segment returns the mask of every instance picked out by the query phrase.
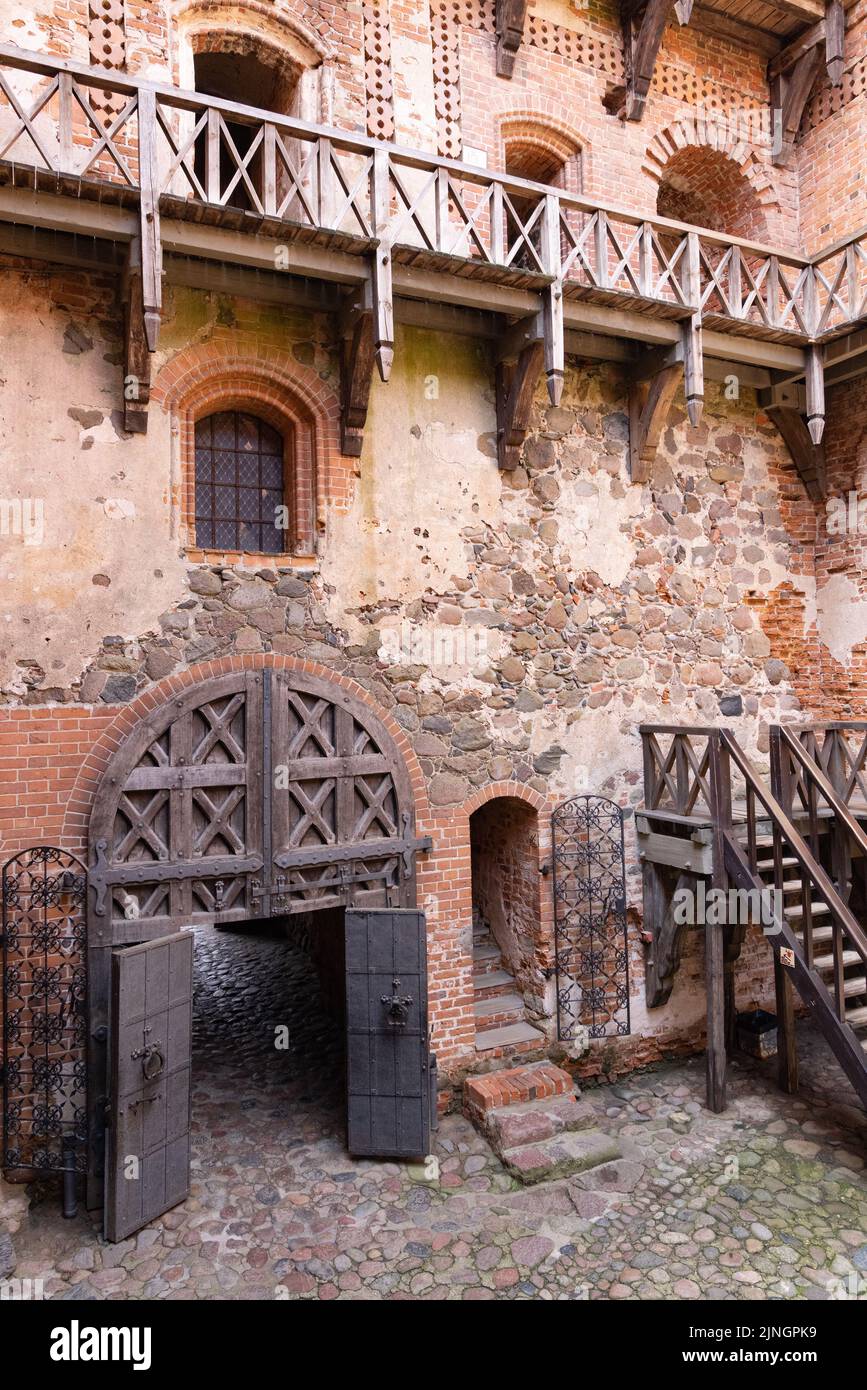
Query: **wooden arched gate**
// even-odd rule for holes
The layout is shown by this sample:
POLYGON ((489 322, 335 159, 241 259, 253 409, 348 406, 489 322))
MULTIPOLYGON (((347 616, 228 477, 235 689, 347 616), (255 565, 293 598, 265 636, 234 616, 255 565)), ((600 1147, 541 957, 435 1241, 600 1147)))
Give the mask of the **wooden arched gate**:
POLYGON ((192 971, 192 924, 221 924, 341 906, 346 908, 349 1149, 355 1153, 417 1156, 428 1152, 430 1111, 424 916, 416 910, 415 853, 431 843, 415 838, 411 788, 405 764, 385 727, 364 702, 335 682, 269 669, 234 673, 194 687, 151 713, 116 752, 100 783, 91 820, 88 929, 90 988, 89 1049, 89 1204, 99 1205, 105 1185, 107 1233, 116 1240, 184 1198, 189 1184, 189 1098, 192 971))

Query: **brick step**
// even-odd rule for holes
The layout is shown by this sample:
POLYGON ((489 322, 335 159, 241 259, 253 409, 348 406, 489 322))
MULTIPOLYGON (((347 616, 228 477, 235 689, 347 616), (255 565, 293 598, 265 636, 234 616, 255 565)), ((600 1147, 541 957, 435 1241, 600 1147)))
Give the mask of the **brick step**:
POLYGON ((524 1002, 521 996, 515 993, 497 994, 475 1001, 473 1006, 477 1029, 482 1027, 488 1030, 495 1026, 515 1023, 524 1016, 524 1002))
POLYGON ((502 1069, 479 1076, 470 1076, 464 1081, 463 1100, 464 1113, 484 1130, 486 1122, 485 1117, 493 1110, 537 1100, 548 1100, 557 1096, 571 1096, 574 1091, 574 1081, 567 1071, 548 1060, 502 1069))
POLYGON ((544 1044, 545 1040, 543 1033, 525 1021, 478 1031, 476 1032, 476 1053, 496 1053, 501 1049, 518 1049, 527 1050, 544 1044))
POLYGON ((853 1029, 859 1030, 867 1025, 867 1006, 857 1006, 846 1010, 846 1020, 853 1029))
POLYGON ((620 1158, 623 1151, 616 1140, 598 1130, 588 1129, 576 1132, 567 1131, 537 1143, 504 1150, 500 1156, 504 1165, 511 1174, 524 1184, 533 1184, 560 1178, 588 1170, 620 1158))
POLYGON ((474 996, 477 1001, 493 994, 511 992, 515 986, 514 976, 505 970, 489 970, 478 974, 474 971, 473 978, 474 996))
POLYGON ((496 1108, 488 1112, 485 1121, 485 1132, 493 1146, 499 1152, 542 1142, 559 1134, 592 1128, 596 1120, 595 1112, 588 1101, 578 1099, 572 1094, 496 1108))

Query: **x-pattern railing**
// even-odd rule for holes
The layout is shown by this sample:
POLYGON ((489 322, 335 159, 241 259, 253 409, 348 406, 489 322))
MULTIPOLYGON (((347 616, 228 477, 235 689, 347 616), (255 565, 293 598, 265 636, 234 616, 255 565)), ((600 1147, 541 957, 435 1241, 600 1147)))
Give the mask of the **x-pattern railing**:
POLYGON ((427 252, 563 284, 567 296, 602 295, 663 305, 681 317, 700 310, 706 320, 737 321, 761 331, 821 339, 867 317, 867 229, 811 259, 731 237, 599 205, 561 190, 199 95, 6 47, 0 47, 0 159, 48 174, 141 190, 142 200, 172 213, 184 202, 238 210, 298 228, 330 231, 403 252, 427 252))
POLYGON ((798 730, 799 737, 806 751, 827 776, 839 796, 846 805, 856 804, 860 815, 867 806, 867 722, 854 721, 847 723, 814 724, 798 730))

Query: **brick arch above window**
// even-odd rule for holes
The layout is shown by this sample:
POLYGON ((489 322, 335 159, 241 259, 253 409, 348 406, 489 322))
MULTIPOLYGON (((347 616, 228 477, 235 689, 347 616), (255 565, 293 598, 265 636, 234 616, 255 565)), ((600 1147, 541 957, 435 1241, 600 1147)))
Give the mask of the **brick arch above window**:
MULTIPOLYGON (((286 450, 284 484, 288 521, 285 555, 310 560, 315 554, 327 504, 347 505, 352 476, 339 451, 339 404, 336 396, 316 373, 277 351, 264 358, 221 352, 215 343, 184 349, 162 369, 152 389, 152 399, 171 415, 176 434, 180 477, 179 500, 181 540, 196 558, 205 558, 195 538, 195 447, 197 422, 221 412, 244 412, 259 418, 282 436, 286 450)), ((242 552, 218 551, 228 559, 242 552)))

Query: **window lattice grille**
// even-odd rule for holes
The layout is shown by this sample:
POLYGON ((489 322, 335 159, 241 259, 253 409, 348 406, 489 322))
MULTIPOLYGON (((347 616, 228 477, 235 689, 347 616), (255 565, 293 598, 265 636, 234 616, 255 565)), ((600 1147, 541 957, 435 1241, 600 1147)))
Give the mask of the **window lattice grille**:
POLYGON ((269 554, 282 553, 287 547, 286 531, 277 524, 283 519, 278 510, 284 508, 284 440, 278 431, 254 415, 230 410, 212 415, 198 422, 195 431, 195 516, 196 544, 203 548, 269 554))

